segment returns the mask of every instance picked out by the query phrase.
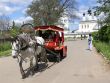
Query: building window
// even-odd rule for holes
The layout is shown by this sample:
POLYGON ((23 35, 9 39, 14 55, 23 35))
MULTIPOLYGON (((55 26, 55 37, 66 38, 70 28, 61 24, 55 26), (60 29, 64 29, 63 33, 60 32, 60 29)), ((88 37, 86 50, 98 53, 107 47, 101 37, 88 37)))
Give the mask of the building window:
POLYGON ((83 30, 83 26, 82 24, 82 28, 83 30))
POLYGON ((89 25, 86 26, 89 28, 89 25))
POLYGON ((67 22, 67 20, 64 20, 64 22, 67 22))

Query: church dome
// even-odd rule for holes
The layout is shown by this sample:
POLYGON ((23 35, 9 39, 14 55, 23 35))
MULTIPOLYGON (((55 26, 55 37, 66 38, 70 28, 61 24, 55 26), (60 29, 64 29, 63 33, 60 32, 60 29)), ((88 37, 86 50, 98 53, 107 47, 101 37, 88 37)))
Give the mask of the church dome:
POLYGON ((97 18, 94 14, 93 14, 91 10, 89 10, 85 13, 83 13, 82 21, 91 21, 95 20, 96 22, 97 18))

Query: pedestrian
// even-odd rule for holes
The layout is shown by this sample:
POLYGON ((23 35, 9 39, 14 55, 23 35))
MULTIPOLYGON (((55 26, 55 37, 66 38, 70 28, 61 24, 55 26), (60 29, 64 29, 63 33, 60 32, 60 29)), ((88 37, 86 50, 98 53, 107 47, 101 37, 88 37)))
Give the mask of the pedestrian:
POLYGON ((86 39, 86 35, 84 33, 84 39, 86 39))
POLYGON ((92 48, 92 36, 93 35, 89 34, 88 41, 88 48, 91 52, 92 48))
POLYGON ((82 39, 82 33, 81 35, 81 41, 82 39))

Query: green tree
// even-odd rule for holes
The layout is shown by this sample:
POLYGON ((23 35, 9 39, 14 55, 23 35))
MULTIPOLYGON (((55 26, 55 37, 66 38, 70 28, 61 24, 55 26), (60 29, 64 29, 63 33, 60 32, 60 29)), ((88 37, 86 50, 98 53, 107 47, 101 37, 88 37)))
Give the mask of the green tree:
POLYGON ((92 35, 93 39, 97 41, 98 39, 99 41, 99 33, 97 32, 93 32, 92 35))
POLYGON ((15 22, 13 20, 12 24, 12 28, 15 28, 15 22))
POLYGON ((99 32, 99 39, 102 41, 110 42, 110 0, 99 0, 97 1, 100 5, 96 7, 96 15, 99 15, 103 13, 103 19, 102 17, 99 21, 99 24, 103 26, 99 31, 98 34, 99 32))
POLYGON ((96 14, 99 15, 100 15, 102 12, 104 16, 102 21, 101 19, 100 22, 101 23, 105 24, 103 25, 107 24, 105 25, 110 25, 110 0, 97 0, 97 3, 101 4, 100 5, 94 8, 96 8, 96 14))
POLYGON ((2 34, 4 30, 8 30, 10 25, 10 18, 6 15, 0 15, 0 34, 2 34))
POLYGON ((106 26, 101 27, 101 28, 98 33, 99 33, 99 40, 102 41, 108 42, 108 38, 107 34, 108 36, 107 31, 108 26, 104 25, 106 26))
POLYGON ((109 44, 110 44, 110 25, 107 29, 107 33, 106 31, 107 35, 109 44))
POLYGON ((13 37, 18 36, 16 35, 20 34, 20 28, 16 26, 15 22, 13 21, 12 27, 10 31, 10 35, 13 37))
POLYGON ((31 4, 29 6, 27 10, 27 15, 31 16, 33 18, 34 22, 34 24, 41 25, 52 25, 56 23, 56 21, 57 23, 60 17, 61 17, 65 10, 70 8, 74 8, 74 6, 75 0, 33 0, 31 4))

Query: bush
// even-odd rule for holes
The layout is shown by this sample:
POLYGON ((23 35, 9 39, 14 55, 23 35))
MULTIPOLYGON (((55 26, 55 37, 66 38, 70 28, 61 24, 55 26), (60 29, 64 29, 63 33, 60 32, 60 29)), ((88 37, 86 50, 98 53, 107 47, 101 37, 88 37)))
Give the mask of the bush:
POLYGON ((104 25, 106 26, 100 27, 102 28, 98 31, 99 37, 98 39, 103 42, 108 42, 106 43, 110 42, 110 26, 104 25))
POLYGON ((107 32, 106 31, 108 39, 110 45, 110 27, 108 27, 107 32))
POLYGON ((98 32, 94 32, 93 31, 92 36, 94 40, 98 40, 99 36, 98 32))
POLYGON ((98 52, 100 52, 104 54, 104 58, 105 56, 109 61, 110 59, 110 45, 107 43, 98 41, 94 41, 93 43, 96 48, 98 52))
POLYGON ((7 50, 7 51, 0 52, 0 57, 5 56, 9 56, 11 54, 11 50, 7 50))
POLYGON ((10 34, 12 37, 16 37, 19 33, 20 35, 20 29, 17 27, 15 27, 10 30, 10 34))
POLYGON ((0 52, 1 52, 11 49, 11 46, 10 42, 0 42, 0 52))

